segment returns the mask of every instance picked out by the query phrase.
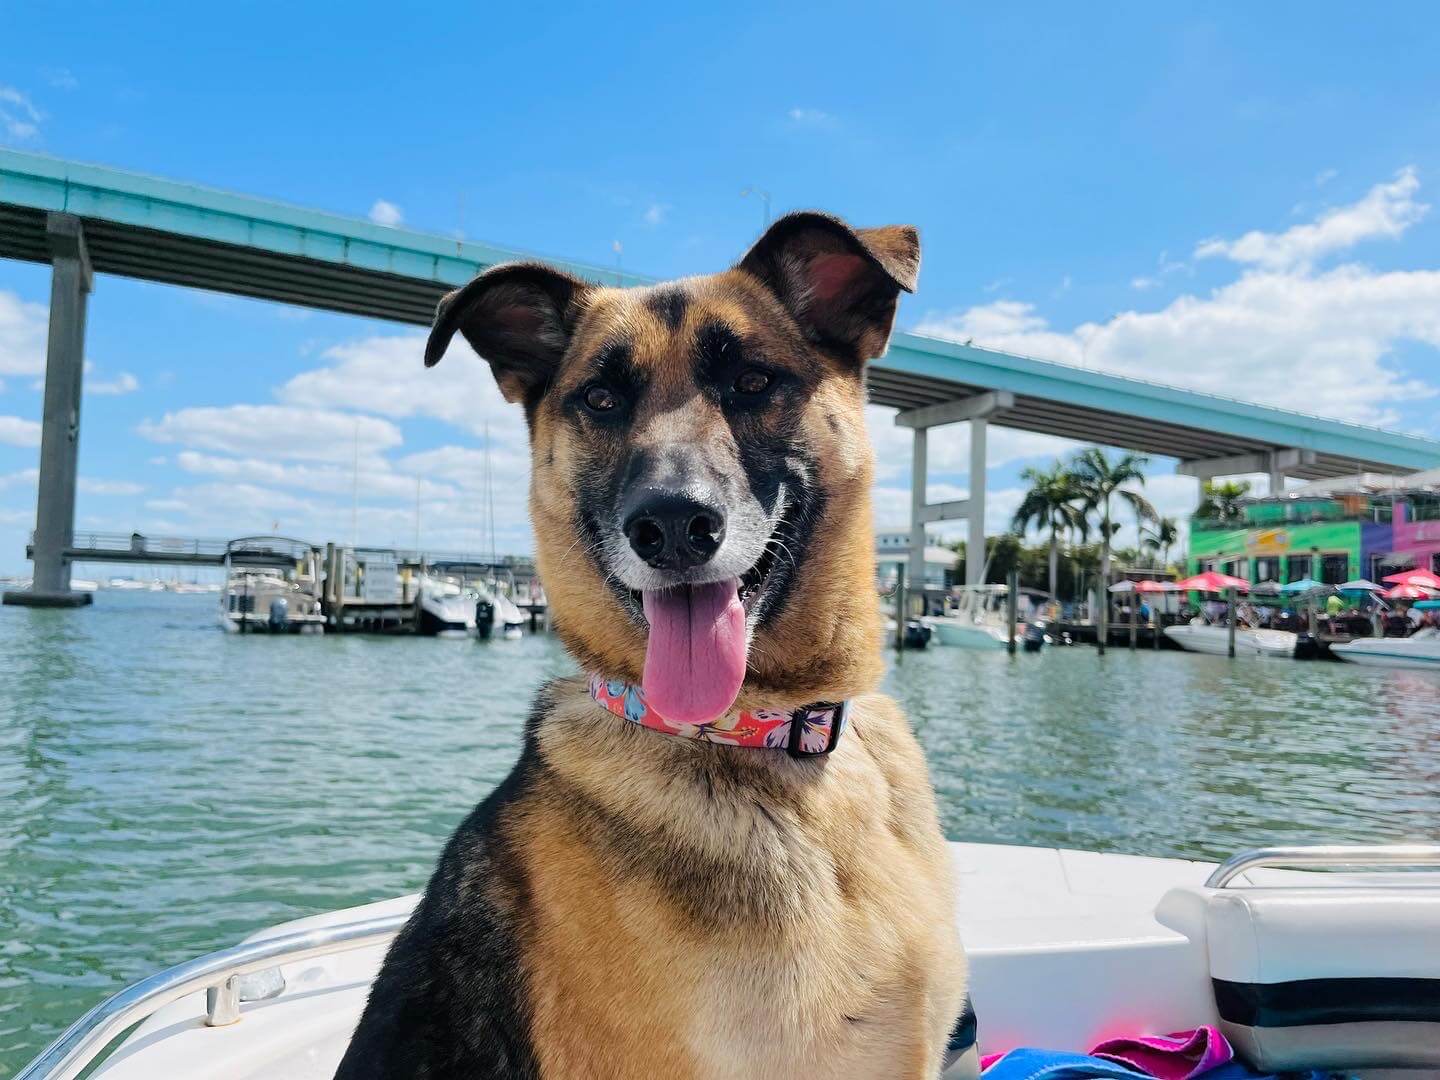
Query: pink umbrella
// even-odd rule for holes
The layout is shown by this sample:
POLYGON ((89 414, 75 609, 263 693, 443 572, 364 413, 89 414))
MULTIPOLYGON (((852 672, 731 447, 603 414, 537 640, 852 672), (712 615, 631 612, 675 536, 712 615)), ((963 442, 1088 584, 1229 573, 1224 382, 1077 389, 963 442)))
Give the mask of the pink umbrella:
POLYGON ((1174 583, 1149 579, 1144 579, 1137 582, 1135 586, 1135 591, 1143 593, 1179 592, 1179 587, 1174 583))
POLYGON ((1430 571, 1421 569, 1405 571, 1383 577, 1384 582, 1402 586, 1415 586, 1423 589, 1440 590, 1440 577, 1430 571))
POLYGON ((1208 571, 1178 582, 1176 588, 1180 591, 1197 591, 1215 593, 1221 593, 1231 589, 1244 592, 1250 590, 1250 584, 1246 580, 1212 571, 1208 571))
POLYGON ((1383 598, 1390 599, 1415 600, 1432 598, 1437 590, 1425 588, 1414 584, 1397 584, 1390 589, 1380 594, 1383 598))

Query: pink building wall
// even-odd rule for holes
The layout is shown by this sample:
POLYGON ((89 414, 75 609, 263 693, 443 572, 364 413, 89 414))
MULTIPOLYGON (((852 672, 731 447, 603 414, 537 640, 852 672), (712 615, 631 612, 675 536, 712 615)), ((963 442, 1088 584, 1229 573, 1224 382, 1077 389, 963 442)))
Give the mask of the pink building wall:
POLYGON ((1440 570, 1440 525, 1440 521, 1396 523, 1393 527, 1393 550, 1413 556, 1415 568, 1440 570))

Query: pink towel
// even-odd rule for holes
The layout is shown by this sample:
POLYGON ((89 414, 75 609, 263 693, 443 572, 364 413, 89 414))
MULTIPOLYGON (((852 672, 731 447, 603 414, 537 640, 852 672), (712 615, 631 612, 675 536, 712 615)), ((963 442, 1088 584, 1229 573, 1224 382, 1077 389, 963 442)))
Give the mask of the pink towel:
POLYGON ((1164 1080, 1190 1080, 1231 1061, 1235 1053, 1222 1033, 1214 1027, 1208 1025, 1197 1029, 1160 1036, 1139 1036, 1110 1039, 1097 1044, 1090 1052, 1092 1056, 1111 1061, 1164 1080))

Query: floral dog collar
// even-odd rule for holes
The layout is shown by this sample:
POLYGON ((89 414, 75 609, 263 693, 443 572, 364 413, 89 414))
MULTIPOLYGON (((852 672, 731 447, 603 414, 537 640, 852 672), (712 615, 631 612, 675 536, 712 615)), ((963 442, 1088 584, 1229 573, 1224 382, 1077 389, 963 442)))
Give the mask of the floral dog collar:
POLYGON ((846 723, 849 703, 817 703, 791 710, 758 710, 726 715, 705 723, 683 723, 667 720, 647 705, 642 687, 622 681, 608 680, 597 674, 590 677, 589 690, 593 699, 609 712, 632 723, 665 734, 725 745, 786 750, 793 757, 821 756, 831 752, 838 743, 846 723))

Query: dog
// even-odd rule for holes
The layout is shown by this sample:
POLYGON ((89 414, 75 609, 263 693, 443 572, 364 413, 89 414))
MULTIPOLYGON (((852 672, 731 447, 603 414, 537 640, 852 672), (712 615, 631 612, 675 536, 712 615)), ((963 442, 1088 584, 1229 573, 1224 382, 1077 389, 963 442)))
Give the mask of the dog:
POLYGON ((336 1079, 513 1077, 549 1080, 790 1080, 813 1078, 934 1080, 966 994, 966 967, 955 926, 952 872, 923 755, 896 703, 874 691, 883 673, 870 503, 873 457, 864 429, 866 361, 885 353, 900 293, 916 288, 919 236, 912 227, 853 228, 834 217, 807 211, 778 219, 731 270, 644 288, 602 288, 540 263, 497 265, 440 301, 424 360, 436 364, 458 331, 489 364, 505 399, 525 409, 532 453, 531 512, 554 628, 586 675, 549 682, 535 697, 518 764, 451 837, 416 911, 390 947, 336 1079))

